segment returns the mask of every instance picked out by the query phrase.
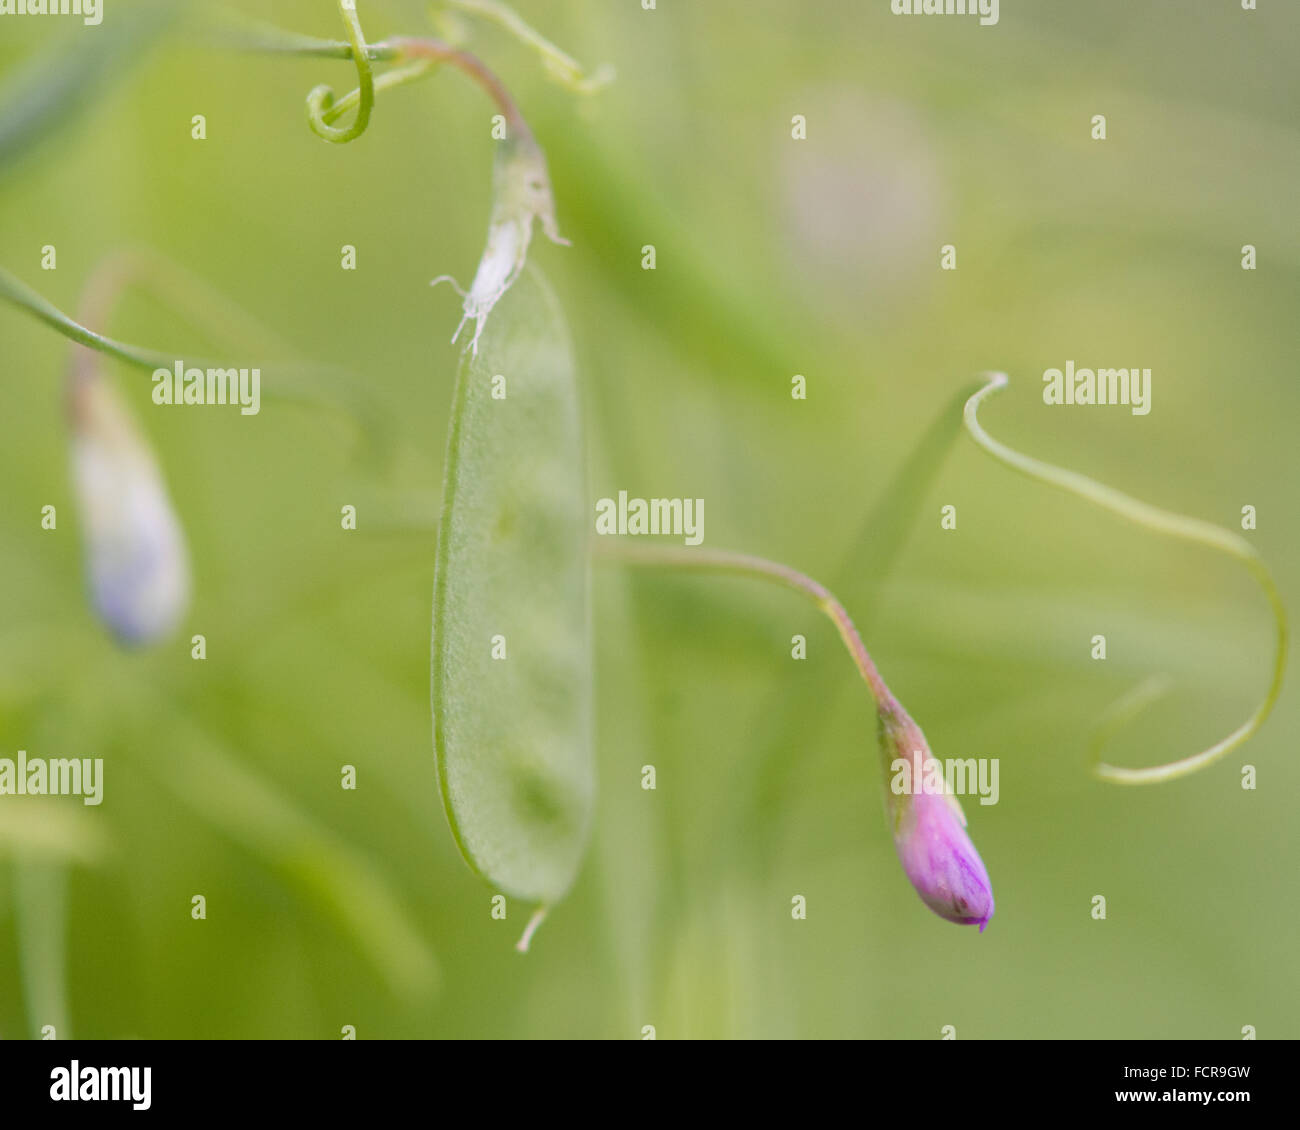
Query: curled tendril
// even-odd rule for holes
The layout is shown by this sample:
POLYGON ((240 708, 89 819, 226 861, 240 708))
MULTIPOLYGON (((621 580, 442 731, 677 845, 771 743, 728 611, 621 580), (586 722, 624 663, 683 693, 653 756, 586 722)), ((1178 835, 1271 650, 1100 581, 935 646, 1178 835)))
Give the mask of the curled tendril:
POLYGON ((1127 785, 1158 783, 1187 775, 1211 764, 1252 737, 1270 713, 1280 693, 1286 661, 1287 627, 1285 610, 1270 573, 1254 547, 1239 535, 1210 523, 1178 515, 1141 502, 1081 474, 1065 470, 1020 453, 991 438, 977 420, 979 403, 1009 383, 1006 373, 987 373, 988 383, 968 399, 964 411, 965 426, 977 444, 996 459, 1028 477, 1064 489, 1145 528, 1226 553, 1245 564, 1271 604, 1276 627, 1276 646, 1271 683, 1262 701, 1250 718, 1227 736, 1198 753, 1160 765, 1138 768, 1119 767, 1100 761, 1101 749, 1119 728, 1163 691, 1163 682, 1149 681, 1108 710, 1091 751, 1093 773, 1107 782, 1127 785))
POLYGON ((346 127, 335 127, 330 124, 331 110, 335 108, 334 90, 327 84, 318 85, 309 92, 307 99, 308 123, 313 132, 326 141, 338 144, 349 142, 360 136, 367 128, 374 102, 375 84, 370 56, 355 7, 355 0, 337 0, 340 14, 346 26, 351 46, 351 55, 358 71, 357 111, 352 123, 346 127))

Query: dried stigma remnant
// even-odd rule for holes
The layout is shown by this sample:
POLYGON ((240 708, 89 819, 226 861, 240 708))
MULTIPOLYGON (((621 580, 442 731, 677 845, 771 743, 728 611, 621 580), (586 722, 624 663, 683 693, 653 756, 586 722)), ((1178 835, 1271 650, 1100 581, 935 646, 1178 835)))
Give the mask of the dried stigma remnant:
POLYGON ((526 261, 531 238, 534 218, 540 220, 544 233, 554 244, 569 245, 569 241, 559 234, 544 153, 521 118, 507 125, 507 137, 500 141, 494 164, 494 200, 486 246, 468 292, 461 290, 450 275, 439 276, 431 285, 449 281, 463 295, 463 316, 451 341, 457 341, 466 322, 473 319, 475 327, 469 348, 477 354, 478 342, 491 310, 516 280, 526 261))

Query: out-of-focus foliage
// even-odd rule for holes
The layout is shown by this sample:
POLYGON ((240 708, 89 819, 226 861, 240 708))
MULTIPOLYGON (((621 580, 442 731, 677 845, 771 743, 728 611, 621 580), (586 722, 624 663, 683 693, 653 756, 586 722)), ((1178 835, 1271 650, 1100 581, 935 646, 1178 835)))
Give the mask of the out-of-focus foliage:
MULTIPOLYGON (((1003 4, 1000 24, 891 16, 887 0, 620 3, 520 1, 522 15, 578 60, 613 63, 618 80, 590 98, 574 98, 498 27, 464 22, 521 105, 547 155, 560 226, 574 247, 533 246, 570 323, 587 405, 591 494, 706 498, 706 543, 779 558, 837 586, 886 677, 941 756, 1001 758, 1000 803, 964 805, 999 906, 985 934, 948 926, 924 909, 898 869, 882 814, 872 711, 828 626, 795 596, 737 580, 598 569, 594 604, 598 797, 593 836, 575 886, 522 958, 512 950, 527 908, 493 921, 488 888, 464 866, 441 811, 430 736, 429 641, 437 504, 459 351, 448 344, 460 303, 431 277, 473 272, 490 210, 492 104, 452 71, 381 95, 362 139, 326 146, 304 124, 305 92, 353 79, 347 62, 233 55, 171 33, 41 122, 42 141, 0 170, 0 261, 67 311, 98 261, 126 245, 155 247, 251 309, 303 356, 346 370, 392 423, 394 456, 376 467, 336 415, 266 396, 260 415, 153 406, 148 373, 106 363, 162 462, 194 563, 194 604, 177 638, 139 654, 119 651, 88 611, 62 413, 67 342, 24 315, 0 308, 0 755, 104 757, 105 803, 0 797, 0 1037, 33 1035, 47 1022, 77 1036, 362 1036, 681 1036, 891 1036, 1030 1037, 1297 1036, 1297 711, 1289 692, 1257 740, 1207 772, 1162 788, 1117 790, 1083 770, 1088 733, 1106 706, 1150 673, 1168 672, 1174 688, 1110 754, 1123 764, 1155 763, 1197 749, 1244 718, 1268 678, 1269 621, 1248 577, 1229 561, 1159 539, 1010 474, 940 423, 978 370, 1005 368, 1013 384, 984 420, 1000 439, 1166 507, 1234 527, 1245 504, 1289 607, 1299 608, 1294 310, 1300 297, 1300 242, 1294 221, 1300 10, 1164 3, 1003 4), (1039 375, 1066 362, 1152 368, 1153 411, 1045 409, 1039 375), (958 271, 939 271, 941 245, 957 246, 958 271), (1259 247, 1259 270, 1239 269, 1245 243, 1259 247), (790 399, 791 375, 807 376, 808 401, 790 399), (793 634, 808 636, 808 659, 790 660, 793 634), (1240 788, 1241 765, 1257 766, 1258 789, 1240 788)), ((2 19, 0 87, 62 47, 81 52, 140 5, 115 0, 98 30, 61 19, 2 19)), ((135 294, 106 329, 122 340, 204 356, 245 351, 135 294)), ((339 36, 332 5, 236 3, 242 10, 308 35, 339 36)), ((368 0, 367 38, 430 30, 424 2, 368 0)))

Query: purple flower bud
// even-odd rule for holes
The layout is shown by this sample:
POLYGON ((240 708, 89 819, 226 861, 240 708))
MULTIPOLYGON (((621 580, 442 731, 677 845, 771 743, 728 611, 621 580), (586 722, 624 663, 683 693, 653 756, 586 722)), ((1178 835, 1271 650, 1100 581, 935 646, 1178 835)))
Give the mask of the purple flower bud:
POLYGON ((190 573, 183 536, 154 456, 132 420, 114 387, 80 359, 71 384, 70 419, 74 487, 79 501, 89 582, 95 610, 122 643, 149 643, 173 630, 189 603, 190 573))
POLYGON ((886 808, 899 859, 908 878, 925 904, 935 913, 952 922, 965 925, 977 924, 982 932, 994 911, 994 901, 987 871, 970 838, 959 800, 945 787, 933 787, 942 777, 922 732, 896 700, 882 701, 879 711, 881 753, 886 779, 886 808))

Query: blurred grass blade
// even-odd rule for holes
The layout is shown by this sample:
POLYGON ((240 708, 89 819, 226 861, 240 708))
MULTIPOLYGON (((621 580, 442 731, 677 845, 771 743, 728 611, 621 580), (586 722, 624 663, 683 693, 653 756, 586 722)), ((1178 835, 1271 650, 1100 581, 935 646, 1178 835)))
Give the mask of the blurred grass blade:
MULTIPOLYGON (((854 544, 831 579, 831 590, 843 593, 861 630, 868 631, 883 583, 906 544, 908 535, 922 512, 922 506, 962 428, 961 409, 974 387, 972 382, 959 389, 940 409, 860 524, 854 544)), ((839 696, 857 688, 854 682, 845 678, 825 692, 834 699, 810 715, 804 703, 788 695, 773 693, 757 732, 767 736, 758 744, 754 760, 738 769, 737 795, 746 799, 741 805, 735 842, 742 851, 769 864, 775 863, 782 839, 775 831, 801 760, 791 752, 815 746, 819 733, 834 715, 839 696)), ((772 678, 785 684, 785 659, 772 678)))
POLYGON ((169 757, 151 766, 169 789, 203 818, 279 870, 295 887, 304 892, 355 941, 396 995, 428 994, 437 986, 438 972, 436 961, 382 870, 296 807, 291 800, 219 747, 218 743, 158 699, 153 699, 155 718, 168 718, 177 737, 169 757))
POLYGON ((591 679, 588 536, 582 437, 574 362, 558 304, 538 272, 530 267, 504 298, 481 340, 477 356, 470 350, 461 361, 450 429, 434 593, 432 693, 438 776, 450 827, 469 865, 496 888, 522 899, 549 905, 564 895, 575 877, 588 836, 595 789, 591 733, 591 679))
POLYGON ((135 64, 140 63, 153 43, 189 5, 155 0, 127 11, 113 10, 108 18, 89 35, 79 26, 57 40, 53 48, 30 59, 0 86, 0 181, 12 172, 12 166, 38 144, 50 142, 89 107, 95 107, 99 95, 111 84, 122 81, 135 64))
POLYGON ((45 1026, 52 1026, 59 1039, 69 1038, 66 975, 67 904, 67 869, 61 862, 40 861, 24 855, 15 860, 15 901, 24 1005, 32 1038, 39 1039, 45 1026))
POLYGON ((112 837, 87 809, 58 803, 49 799, 29 797, 23 805, 7 804, 0 815, 0 859, 7 856, 44 863, 98 865, 114 850, 112 837))
POLYGON ((830 581, 830 588, 846 594, 845 599, 851 602, 860 627, 866 624, 880 597, 881 586, 907 543, 907 537, 923 512, 922 507, 962 429, 961 409, 976 385, 968 381, 946 401, 899 468, 880 492, 876 503, 860 524, 856 540, 830 581))

